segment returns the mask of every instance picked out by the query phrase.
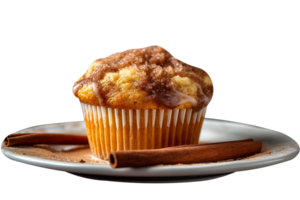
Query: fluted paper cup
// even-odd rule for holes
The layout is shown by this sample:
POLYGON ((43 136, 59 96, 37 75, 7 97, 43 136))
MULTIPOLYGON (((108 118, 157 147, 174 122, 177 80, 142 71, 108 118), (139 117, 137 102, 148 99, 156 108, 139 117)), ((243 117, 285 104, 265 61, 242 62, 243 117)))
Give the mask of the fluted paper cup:
POLYGON ((198 143, 204 118, 206 111, 206 107, 199 111, 194 111, 190 109, 122 109, 97 106, 81 103, 90 147, 93 155, 101 159, 108 160, 110 151, 134 150, 145 149, 151 149, 198 143))

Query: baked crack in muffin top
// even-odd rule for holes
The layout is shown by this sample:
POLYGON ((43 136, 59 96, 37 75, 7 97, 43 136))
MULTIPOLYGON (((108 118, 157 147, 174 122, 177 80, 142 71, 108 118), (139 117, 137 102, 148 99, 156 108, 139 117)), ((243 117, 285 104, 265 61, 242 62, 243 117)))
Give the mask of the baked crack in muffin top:
POLYGON ((75 96, 79 98, 81 102, 92 105, 126 109, 190 109, 199 110, 207 106, 211 99, 213 94, 213 87, 211 79, 206 72, 199 68, 194 67, 182 62, 174 57, 167 51, 161 47, 157 46, 152 46, 144 48, 127 50, 123 52, 113 54, 105 58, 95 60, 85 74, 76 81, 73 87, 73 92, 75 96))

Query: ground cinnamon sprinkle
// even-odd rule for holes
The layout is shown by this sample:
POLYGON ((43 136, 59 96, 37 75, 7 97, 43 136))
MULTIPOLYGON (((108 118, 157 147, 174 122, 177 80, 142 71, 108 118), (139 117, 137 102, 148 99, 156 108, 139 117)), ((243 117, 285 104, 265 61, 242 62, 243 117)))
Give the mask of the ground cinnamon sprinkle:
MULTIPOLYGON (((10 147, 6 147, 2 144, 2 149, 12 151, 17 154, 27 156, 31 156, 46 159, 58 161, 79 163, 88 164, 109 165, 109 162, 93 157, 88 145, 76 145, 66 148, 57 148, 53 145, 44 145, 26 146, 10 147)), ((284 143, 273 145, 274 144, 263 143, 263 148, 261 153, 250 156, 245 158, 241 158, 234 160, 227 160, 215 162, 204 163, 188 164, 191 165, 208 165, 220 163, 244 161, 260 160, 268 158, 275 158, 281 155, 284 155, 293 151, 297 148, 297 143, 291 142, 284 143)), ((177 164, 174 166, 186 166, 186 164, 177 164)), ((164 165, 157 165, 154 167, 159 167, 164 165)))
POLYGON ((17 154, 22 155, 37 157, 45 159, 58 161, 69 162, 81 163, 94 164, 108 165, 108 162, 106 161, 101 160, 97 158, 93 157, 88 145, 79 145, 75 146, 71 149, 67 150, 61 149, 63 150, 57 150, 53 148, 55 146, 51 145, 37 145, 33 146, 27 146, 9 147, 5 147, 3 148, 12 151, 17 154))
POLYGON ((263 148, 261 153, 241 159, 241 160, 246 161, 257 160, 261 160, 270 157, 270 158, 275 157, 273 158, 280 156, 280 155, 284 155, 290 152, 295 150, 296 147, 297 149, 297 143, 293 142, 288 142, 286 143, 282 143, 274 145, 275 144, 269 144, 267 143, 263 144, 263 148))

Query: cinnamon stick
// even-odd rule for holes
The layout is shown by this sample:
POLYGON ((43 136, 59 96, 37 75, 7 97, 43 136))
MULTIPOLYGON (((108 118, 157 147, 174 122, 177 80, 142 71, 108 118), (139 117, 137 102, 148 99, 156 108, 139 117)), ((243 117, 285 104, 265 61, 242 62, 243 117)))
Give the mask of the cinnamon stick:
POLYGON ((11 134, 6 137, 4 141, 4 143, 7 147, 12 146, 21 145, 25 145, 46 144, 88 144, 88 140, 86 135, 70 134, 47 133, 17 133, 15 134, 11 134))
POLYGON ((243 140, 241 141, 237 141, 198 145, 185 145, 181 147, 179 146, 170 148, 166 148, 150 150, 142 150, 120 151, 115 151, 110 153, 109 161, 112 168, 135 167, 140 167, 152 165, 163 164, 179 164, 177 163, 188 164, 206 162, 214 162, 223 160, 232 159, 252 155, 261 152, 262 145, 262 141, 255 141, 243 140))

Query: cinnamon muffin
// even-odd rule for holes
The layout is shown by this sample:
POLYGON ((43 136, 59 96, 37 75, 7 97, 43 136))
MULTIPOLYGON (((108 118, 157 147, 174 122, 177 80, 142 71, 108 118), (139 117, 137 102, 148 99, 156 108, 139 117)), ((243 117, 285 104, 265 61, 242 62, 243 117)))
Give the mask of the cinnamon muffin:
POLYGON ((213 87, 211 79, 206 72, 201 69, 191 66, 176 59, 168 52, 164 49, 158 46, 152 46, 146 48, 129 50, 119 53, 115 53, 108 57, 96 60, 90 67, 85 74, 76 81, 73 87, 73 92, 75 96, 79 98, 84 115, 90 146, 94 155, 102 159, 108 159, 110 151, 123 150, 148 149, 167 147, 171 146, 198 143, 202 125, 207 106, 212 98, 213 92, 213 87))

